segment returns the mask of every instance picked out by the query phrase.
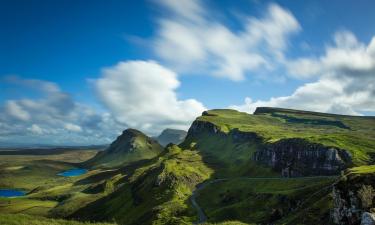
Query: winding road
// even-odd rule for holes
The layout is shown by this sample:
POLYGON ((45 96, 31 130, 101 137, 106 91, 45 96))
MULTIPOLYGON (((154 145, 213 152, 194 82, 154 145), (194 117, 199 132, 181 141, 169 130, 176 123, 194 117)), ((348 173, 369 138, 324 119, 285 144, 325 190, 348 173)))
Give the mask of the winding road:
MULTIPOLYGON (((276 180, 297 179, 306 179, 327 178, 336 178, 339 176, 311 176, 309 177, 296 177, 292 178, 278 177, 244 177, 230 178, 226 178, 210 180, 204 182, 197 185, 195 190, 194 190, 190 199, 192 205, 196 210, 198 214, 198 219, 199 220, 194 223, 196 225, 204 223, 207 221, 207 217, 204 212, 204 211, 201 206, 197 203, 196 199, 199 194, 199 192, 208 186, 215 183, 223 182, 233 180, 276 180)), ((302 202, 300 206, 304 204, 304 202, 305 202, 313 196, 334 185, 337 183, 337 179, 335 182, 330 185, 321 189, 316 192, 311 194, 306 200, 302 202)))

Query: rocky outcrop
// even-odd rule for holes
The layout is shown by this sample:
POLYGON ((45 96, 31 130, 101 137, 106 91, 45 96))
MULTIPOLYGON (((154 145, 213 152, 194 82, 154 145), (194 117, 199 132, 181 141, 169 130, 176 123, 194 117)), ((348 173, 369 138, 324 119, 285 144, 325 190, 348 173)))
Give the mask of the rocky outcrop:
POLYGON ((332 215, 333 221, 336 224, 360 224, 360 219, 361 213, 362 213, 360 209, 359 200, 353 191, 344 191, 340 190, 335 187, 334 186, 332 193, 334 205, 334 207, 332 211, 332 215))
POLYGON ((202 135, 208 135, 212 137, 223 138, 232 138, 233 141, 237 143, 250 142, 255 142, 260 143, 262 142, 262 138, 255 133, 253 132, 247 132, 241 131, 237 128, 233 129, 228 132, 224 132, 220 127, 210 122, 195 120, 189 129, 186 139, 195 140, 199 139, 202 135))
POLYGON ((274 143, 265 144, 263 148, 254 153, 253 159, 256 161, 271 167, 275 170, 281 172, 282 176, 289 177, 307 176, 328 175, 332 175, 339 174, 339 172, 347 167, 351 162, 351 157, 347 151, 333 147, 328 147, 321 144, 312 143, 300 138, 292 138, 290 139, 283 139, 274 143))
POLYGON ((361 217, 361 225, 375 225, 375 214, 367 212, 364 212, 361 217))
MULTIPOLYGON (((337 175, 351 164, 351 155, 345 150, 334 147, 325 146, 317 143, 313 143, 301 138, 297 138, 283 139, 274 143, 266 143, 257 133, 251 132, 245 132, 238 129, 232 129, 228 132, 224 132, 222 127, 210 122, 202 120, 195 120, 189 130, 187 137, 188 142, 196 141, 206 137, 215 137, 219 139, 225 138, 229 138, 235 143, 247 143, 256 144, 258 149, 251 158, 263 165, 271 167, 275 170, 280 172, 285 177, 313 176, 326 175, 337 175)), ((199 147, 199 140, 197 144, 199 147)))
POLYGON ((198 138, 203 134, 207 134, 217 136, 226 137, 226 133, 221 131, 221 128, 212 123, 204 121, 199 120, 195 120, 190 127, 188 131, 187 138, 185 139, 194 139, 198 138))
POLYGON ((334 185, 332 193, 333 201, 333 208, 331 214, 332 219, 335 224, 344 225, 366 225, 375 224, 375 216, 372 212, 375 210, 371 207, 374 207, 373 200, 375 196, 373 191, 372 191, 375 185, 375 176, 370 174, 364 175, 350 175, 346 177, 334 185))

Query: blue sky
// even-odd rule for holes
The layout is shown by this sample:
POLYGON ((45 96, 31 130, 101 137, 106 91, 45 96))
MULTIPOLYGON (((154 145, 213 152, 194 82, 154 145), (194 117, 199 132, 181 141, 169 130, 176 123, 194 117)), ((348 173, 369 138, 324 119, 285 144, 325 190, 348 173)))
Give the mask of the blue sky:
POLYGON ((0 10, 0 116, 0 143, 15 143, 21 138, 26 143, 75 144, 107 143, 123 129, 133 127, 152 135, 167 127, 187 129, 192 120, 203 110, 211 108, 233 108, 251 113, 257 106, 272 106, 357 115, 375 115, 375 48, 374 1, 267 1, 245 0, 234 1, 184 0, 111 1, 35 0, 2 0, 0 10))

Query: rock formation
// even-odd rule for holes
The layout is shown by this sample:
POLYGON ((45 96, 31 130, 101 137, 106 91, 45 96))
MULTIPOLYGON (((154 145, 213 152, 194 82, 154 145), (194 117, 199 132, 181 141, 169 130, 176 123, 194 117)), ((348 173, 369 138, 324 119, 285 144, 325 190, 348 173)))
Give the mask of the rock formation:
POLYGON ((375 196, 374 191, 375 181, 375 177, 371 174, 367 174, 363 175, 352 175, 344 176, 344 179, 340 180, 333 188, 332 194, 333 200, 333 209, 331 215, 332 219, 335 224, 344 225, 366 225, 375 224, 375 216, 373 207, 374 207, 373 201, 375 196))
POLYGON ((351 161, 351 157, 347 151, 333 147, 328 147, 321 144, 311 143, 303 139, 297 138, 292 138, 290 139, 283 139, 274 143, 265 144, 264 148, 255 152, 253 159, 256 161, 269 166, 276 170, 281 172, 282 176, 287 177, 306 176, 329 175, 339 174, 341 170, 345 169, 351 161))

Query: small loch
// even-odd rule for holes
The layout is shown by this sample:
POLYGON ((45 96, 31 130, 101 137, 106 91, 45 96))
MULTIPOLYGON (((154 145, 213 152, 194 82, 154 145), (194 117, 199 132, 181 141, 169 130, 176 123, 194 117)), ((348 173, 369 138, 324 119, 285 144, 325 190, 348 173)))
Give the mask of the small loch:
POLYGON ((72 169, 64 171, 60 173, 58 173, 58 175, 66 177, 73 177, 82 175, 87 173, 88 171, 85 169, 75 168, 77 169, 72 169))
POLYGON ((10 198, 13 197, 17 197, 24 196, 25 194, 25 192, 19 190, 13 189, 0 189, 0 197, 10 198))

